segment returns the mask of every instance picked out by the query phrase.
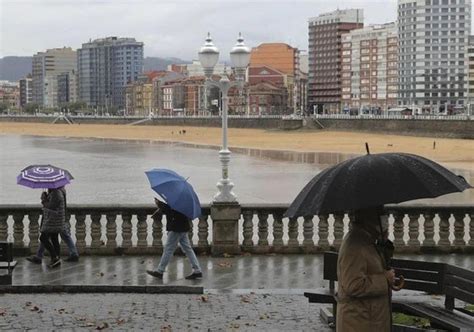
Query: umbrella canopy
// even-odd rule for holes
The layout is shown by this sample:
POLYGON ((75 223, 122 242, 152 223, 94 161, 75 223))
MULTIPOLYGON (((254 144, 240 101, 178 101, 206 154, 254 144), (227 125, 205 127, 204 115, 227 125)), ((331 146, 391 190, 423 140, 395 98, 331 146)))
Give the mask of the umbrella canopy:
POLYGON ((69 184, 72 179, 74 179, 70 172, 55 166, 47 164, 49 165, 31 165, 23 169, 17 177, 17 184, 19 184, 30 188, 53 189, 59 188, 65 186, 63 185, 69 184))
POLYGON ((285 213, 286 217, 309 216, 324 213, 341 212, 383 205, 390 203, 398 203, 410 200, 424 198, 432 198, 451 193, 460 192, 473 187, 463 178, 456 175, 444 167, 432 161, 420 156, 401 153, 385 153, 381 154, 369 154, 346 161, 326 169, 313 178, 301 191, 285 213))
POLYGON ((190 183, 183 177, 171 170, 167 169, 155 169, 145 172, 150 183, 152 189, 162 197, 171 208, 183 214, 191 219, 195 219, 201 215, 201 205, 198 197, 190 183))

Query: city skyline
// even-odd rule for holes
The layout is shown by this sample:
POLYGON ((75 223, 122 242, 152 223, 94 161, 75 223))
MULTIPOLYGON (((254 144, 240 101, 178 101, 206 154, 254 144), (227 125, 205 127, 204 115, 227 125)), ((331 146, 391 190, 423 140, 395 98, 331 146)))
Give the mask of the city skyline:
POLYGON ((28 56, 42 50, 66 46, 75 49, 92 39, 114 36, 132 37, 145 43, 145 56, 176 57, 189 60, 197 58, 197 52, 208 30, 212 33, 215 42, 221 51, 221 59, 226 61, 239 31, 243 33, 247 45, 256 46, 264 42, 284 42, 305 51, 308 47, 308 19, 325 12, 347 8, 363 8, 366 19, 366 25, 396 21, 397 0, 372 1, 362 0, 336 0, 329 3, 321 0, 300 0, 296 2, 284 1, 271 2, 267 0, 247 1, 234 1, 224 4, 215 0, 193 2, 188 0, 162 1, 150 4, 144 1, 122 1, 94 0, 89 1, 25 0, 0 0, 1 18, 1 41, 0 57, 11 56, 28 56))

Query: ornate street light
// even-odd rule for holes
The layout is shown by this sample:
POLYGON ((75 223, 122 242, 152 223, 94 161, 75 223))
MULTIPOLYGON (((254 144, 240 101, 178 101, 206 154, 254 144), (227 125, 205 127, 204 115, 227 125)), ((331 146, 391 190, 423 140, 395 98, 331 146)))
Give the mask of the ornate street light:
POLYGON ((246 70, 250 60, 250 49, 244 45, 244 40, 240 32, 236 44, 230 53, 230 57, 232 66, 236 75, 237 81, 230 81, 227 75, 226 70, 220 80, 216 81, 212 79, 214 68, 218 61, 219 55, 219 50, 215 46, 209 33, 205 43, 199 52, 199 59, 204 71, 206 78, 206 87, 217 87, 222 93, 222 148, 219 152, 219 157, 222 168, 222 178, 217 184, 218 192, 214 197, 214 202, 222 203, 227 202, 237 202, 237 198, 232 191, 234 185, 230 180, 228 174, 228 166, 230 162, 230 157, 231 153, 228 149, 227 141, 228 103, 228 92, 230 88, 235 87, 242 89, 244 85, 244 78, 246 70))

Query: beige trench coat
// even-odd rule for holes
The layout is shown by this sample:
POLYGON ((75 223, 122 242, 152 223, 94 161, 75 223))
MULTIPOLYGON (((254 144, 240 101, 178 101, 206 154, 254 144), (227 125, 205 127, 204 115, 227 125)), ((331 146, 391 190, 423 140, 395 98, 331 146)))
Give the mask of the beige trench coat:
POLYGON ((338 281, 337 300, 338 298, 336 325, 337 332, 383 332, 391 330, 391 310, 389 300, 389 288, 387 280, 384 274, 384 268, 382 259, 375 246, 375 239, 358 225, 353 225, 353 229, 348 234, 344 240, 339 252, 337 271, 338 281))

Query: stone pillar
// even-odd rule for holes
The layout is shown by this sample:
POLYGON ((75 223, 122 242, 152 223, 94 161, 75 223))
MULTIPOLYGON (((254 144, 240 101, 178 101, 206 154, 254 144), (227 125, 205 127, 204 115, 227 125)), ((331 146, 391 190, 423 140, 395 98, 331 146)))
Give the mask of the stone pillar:
POLYGON ((395 250, 403 251, 405 246, 404 235, 404 214, 402 213, 398 213, 394 212, 393 214, 394 222, 393 227, 394 225, 394 242, 395 250))
POLYGON ((198 228, 198 247, 200 252, 203 252, 208 253, 210 248, 208 239, 209 235, 209 226, 208 221, 209 215, 207 214, 203 214, 199 217, 198 228))
POLYGON ((455 213, 454 216, 455 220, 454 221, 454 240, 453 245, 456 247, 461 248, 465 246, 464 233, 464 220, 465 214, 463 213, 455 213))
POLYGON ((122 243, 121 247, 124 249, 130 249, 132 246, 132 222, 131 224, 132 215, 130 214, 122 214, 122 221, 123 219, 122 228, 122 243))
POLYGON ((413 214, 409 214, 409 225, 408 223, 409 231, 409 236, 408 245, 411 250, 413 250, 418 251, 420 244, 418 237, 419 237, 419 213, 415 213, 413 214))
POLYGON ((106 226, 107 247, 107 251, 111 253, 114 253, 117 246, 116 238, 117 236, 117 230, 116 220, 117 214, 115 213, 107 213, 106 216, 107 223, 106 226))
POLYGON ((425 221, 423 225, 424 229, 424 234, 425 238, 423 242, 423 247, 426 248, 431 248, 435 247, 434 234, 434 223, 433 218, 434 220, 434 215, 429 213, 430 212, 425 212, 423 213, 425 221))
POLYGON ((288 252, 291 253, 297 253, 299 252, 298 233, 298 219, 299 218, 295 217, 294 218, 290 218, 288 224, 288 234, 289 238, 288 243, 288 252))
POLYGON ((0 214, 0 241, 5 241, 6 243, 8 236, 8 226, 7 222, 8 218, 8 214, 0 214))
POLYGON ((24 233, 24 226, 23 224, 24 214, 20 213, 22 214, 13 214, 13 218, 14 222, 13 227, 13 233, 14 245, 13 243, 14 248, 18 249, 20 249, 16 251, 16 254, 23 254, 22 250, 25 246, 24 241, 23 243, 24 233))
POLYGON ((245 251, 251 251, 253 248, 253 220, 254 212, 251 210, 246 210, 242 212, 243 218, 243 238, 242 249, 245 251))
POLYGON ((328 234, 328 215, 319 215, 318 230, 319 239, 318 244, 319 249, 323 251, 328 249, 329 247, 328 234))
POLYGON ((101 214, 99 213, 92 213, 90 217, 91 217, 91 244, 90 248, 94 253, 98 253, 100 249, 101 245, 101 214))
POLYGON ((303 229, 303 245, 305 250, 309 250, 313 249, 314 245, 313 236, 314 235, 313 228, 313 217, 311 216, 306 216, 305 218, 304 216, 303 229))
POLYGON ((343 236, 343 226, 344 228, 343 219, 344 215, 336 214, 334 214, 334 238, 333 247, 338 251, 341 245, 343 236))
POLYGON ((439 213, 439 220, 440 218, 439 227, 439 234, 440 238, 438 244, 439 249, 443 251, 449 251, 451 246, 451 244, 449 238, 449 223, 450 213, 439 213))
POLYGON ((40 213, 38 212, 32 212, 28 214, 29 222, 29 243, 30 251, 33 255, 37 251, 39 244, 39 223, 40 213))
POLYGON ((231 254, 239 254, 241 251, 239 243, 238 228, 238 222, 240 218, 241 210, 240 204, 232 202, 227 203, 215 202, 211 206, 211 216, 213 224, 213 240, 211 250, 212 255, 223 255, 224 253, 231 254))
POLYGON ((76 246, 79 253, 80 254, 84 253, 86 248, 86 223, 85 225, 86 214, 84 213, 78 213, 75 215, 76 223, 75 229, 76 233, 76 246))
POLYGON ((268 231, 268 213, 266 212, 259 212, 258 215, 258 241, 257 248, 258 252, 263 253, 269 252, 268 231))
MULTIPOLYGON (((161 213, 155 213, 152 217, 153 221, 152 228, 152 244, 153 248, 155 248, 160 252, 162 252, 163 248, 162 238, 163 234, 162 220, 163 216, 161 213)), ((131 229, 130 227, 130 231, 131 233, 131 229)))
MULTIPOLYGON (((469 233, 470 237, 468 244, 469 246, 474 247, 474 213, 470 213, 469 229, 469 233)), ((1 224, 1 219, 0 222, 1 224)))
POLYGON ((283 247, 283 224, 282 220, 283 216, 281 212, 277 212, 273 213, 273 234, 274 238, 273 243, 273 250, 276 252, 281 252, 281 251, 283 247))
POLYGON ((137 244, 138 252, 143 253, 145 253, 144 252, 148 246, 147 239, 147 215, 142 213, 138 213, 140 214, 137 214, 137 244))

